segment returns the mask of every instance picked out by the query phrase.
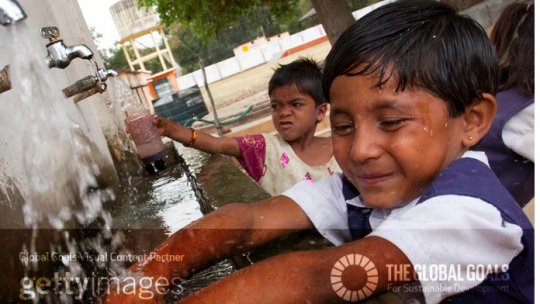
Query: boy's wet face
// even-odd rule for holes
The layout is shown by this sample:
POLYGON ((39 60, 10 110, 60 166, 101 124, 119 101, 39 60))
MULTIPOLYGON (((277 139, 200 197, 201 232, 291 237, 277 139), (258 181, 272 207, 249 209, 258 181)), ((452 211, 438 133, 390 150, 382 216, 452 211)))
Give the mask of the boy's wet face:
POLYGON ((285 141, 295 141, 316 128, 317 121, 324 119, 325 111, 320 111, 320 106, 317 106, 313 98, 309 94, 301 93, 294 84, 289 86, 283 86, 274 88, 270 95, 270 99, 272 110, 272 117, 275 128, 285 141))
POLYGON ((461 117, 449 118, 445 102, 423 91, 407 89, 403 92, 394 92, 396 85, 395 80, 389 81, 383 88, 375 87, 375 78, 367 76, 340 76, 334 80, 330 89, 332 137, 335 157, 344 173, 356 187, 367 205, 377 208, 391 208, 407 203, 418 196, 449 163, 461 156, 464 151, 461 142, 463 135, 463 121, 461 117))

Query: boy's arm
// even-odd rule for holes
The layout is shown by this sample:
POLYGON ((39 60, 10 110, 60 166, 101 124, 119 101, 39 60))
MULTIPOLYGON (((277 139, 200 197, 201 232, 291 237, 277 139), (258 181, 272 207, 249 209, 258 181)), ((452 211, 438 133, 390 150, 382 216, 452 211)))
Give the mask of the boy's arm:
MULTIPOLYGON (((154 259, 147 261, 141 261, 130 267, 126 277, 137 278, 147 277, 152 279, 163 287, 164 282, 171 283, 180 282, 188 277, 193 273, 206 267, 236 252, 242 252, 291 232, 307 229, 313 226, 300 207, 287 197, 278 196, 260 202, 249 204, 230 204, 219 209, 173 234, 162 243, 150 254, 154 259)), ((121 286, 110 286, 109 290, 105 291, 106 298, 103 303, 160 303, 164 290, 156 290, 157 286, 146 287, 147 292, 143 292, 142 287, 138 285, 136 291, 125 289, 121 286), (141 299, 140 294, 152 295, 151 299, 141 299)))
POLYGON ((161 117, 155 117, 155 124, 162 136, 166 136, 187 146, 212 154, 223 154, 235 157, 240 157, 241 155, 240 147, 234 138, 228 137, 215 137, 206 133, 198 131, 194 131, 190 128, 187 128, 171 120, 161 117), (194 140, 193 132, 196 132, 196 139, 194 140))
POLYGON ((385 239, 377 237, 369 237, 340 246, 314 251, 297 252, 271 258, 248 267, 234 273, 228 277, 184 299, 180 303, 232 303, 236 304, 263 303, 335 303, 345 300, 354 302, 380 292, 386 291, 397 285, 414 281, 414 271, 412 265, 400 249, 385 239))

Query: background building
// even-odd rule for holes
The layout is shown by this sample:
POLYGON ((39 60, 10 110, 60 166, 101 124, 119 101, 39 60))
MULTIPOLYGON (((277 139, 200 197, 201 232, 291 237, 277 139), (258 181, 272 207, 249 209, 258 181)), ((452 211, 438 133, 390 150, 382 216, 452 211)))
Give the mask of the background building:
POLYGON ((121 37, 118 44, 122 46, 125 56, 132 71, 142 70, 146 72, 148 64, 144 64, 154 60, 159 60, 159 64, 153 64, 161 67, 160 71, 154 70, 153 73, 156 73, 173 69, 177 71, 178 65, 174 59, 158 17, 155 11, 137 7, 137 0, 121 0, 110 6, 110 12, 116 27, 121 37))
POLYGON ((122 0, 117 2, 110 7, 110 12, 114 23, 122 39, 129 36, 153 27, 159 24, 159 18, 153 11, 145 8, 139 8, 137 5, 137 0, 122 0))

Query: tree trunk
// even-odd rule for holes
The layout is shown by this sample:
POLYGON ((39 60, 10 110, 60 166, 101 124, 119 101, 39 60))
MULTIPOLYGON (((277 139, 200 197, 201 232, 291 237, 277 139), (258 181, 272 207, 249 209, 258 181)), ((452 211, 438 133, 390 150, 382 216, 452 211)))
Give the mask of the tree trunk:
POLYGON ((336 0, 332 1, 324 0, 311 0, 312 5, 315 10, 320 21, 332 45, 347 28, 352 25, 355 21, 350 8, 345 0, 336 0))
MULTIPOLYGON (((338 39, 342 32, 354 23, 355 21, 350 8, 345 0, 336 0, 332 1, 326 0, 311 0, 312 5, 315 10, 328 37, 332 45, 338 39)), ((484 0, 448 0, 449 2, 454 4, 458 9, 460 11, 464 10, 483 1, 484 0)))

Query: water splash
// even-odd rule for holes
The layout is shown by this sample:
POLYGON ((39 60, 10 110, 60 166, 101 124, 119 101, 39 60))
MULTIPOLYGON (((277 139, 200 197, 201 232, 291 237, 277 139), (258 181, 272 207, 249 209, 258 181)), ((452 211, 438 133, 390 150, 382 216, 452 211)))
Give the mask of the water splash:
POLYGON ((87 190, 98 187, 96 177, 100 174, 99 165, 90 157, 95 149, 84 129, 65 111, 71 102, 64 97, 61 90, 52 77, 46 77, 51 74, 45 64, 43 50, 29 39, 18 38, 32 35, 31 30, 24 23, 17 28, 17 32, 7 36, 7 45, 18 46, 10 49, 12 89, 14 98, 10 101, 17 110, 8 112, 6 116, 1 118, 3 122, 16 122, 19 127, 18 137, 22 139, 21 164, 21 180, 28 184, 24 188, 23 195, 25 202, 25 223, 29 228, 41 221, 47 220, 49 224, 58 229, 63 228, 63 223, 77 214, 72 208, 82 197, 84 218, 96 218, 100 209, 99 200, 86 196, 87 190))
POLYGON ((126 136, 125 127, 126 127, 124 121, 127 116, 144 111, 144 107, 138 100, 138 99, 126 83, 119 77, 115 77, 109 80, 112 84, 105 93, 108 107, 113 114, 113 124, 116 128, 113 130, 108 130, 112 138, 116 138, 116 143, 121 144, 120 148, 124 151, 135 150, 129 138, 126 136))
MULTIPOLYGON (((111 217, 103 208, 103 202, 114 200, 114 193, 100 179, 102 165, 100 161, 103 156, 95 144, 91 141, 88 128, 78 123, 86 121, 78 108, 62 94, 62 89, 54 76, 58 71, 49 71, 44 59, 46 52, 39 34, 24 22, 5 30, 8 35, 3 35, 8 54, 12 89, 2 93, 1 100, 3 109, 0 113, 3 128, 2 136, 9 144, 9 149, 3 149, 1 167, 11 173, 0 179, 1 193, 16 193, 19 197, 13 201, 9 198, 10 205, 21 212, 21 224, 10 228, 12 233, 3 240, 12 246, 5 252, 9 267, 6 274, 14 283, 38 274, 50 279, 54 276, 72 276, 81 279, 87 277, 81 261, 70 257, 76 257, 85 252, 101 252, 105 250, 105 240, 111 238, 111 217), (95 226, 94 235, 81 242, 81 234, 89 234, 88 226, 95 226), (30 259, 24 257, 39 257, 43 254, 46 259, 30 259)), ((44 298, 34 294, 33 301, 72 303, 72 298, 65 293, 48 293, 44 298)), ((17 292, 21 286, 10 286, 9 294, 17 292)), ((4 202, 0 201, 0 205, 5 209, 4 202)), ((7 291, 1 290, 3 297, 7 291)))
POLYGON ((125 115, 129 117, 133 116, 146 110, 146 108, 141 104, 136 96, 129 86, 125 82, 119 78, 112 78, 112 85, 110 89, 112 99, 119 107, 125 111, 125 115))

